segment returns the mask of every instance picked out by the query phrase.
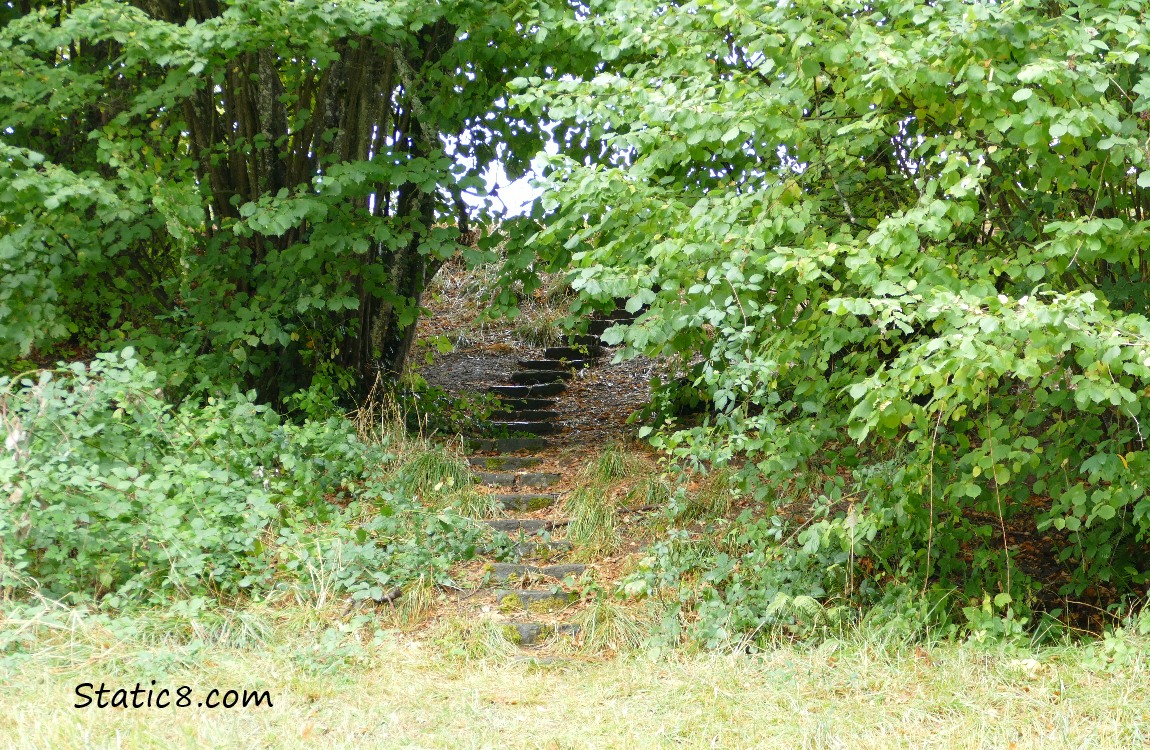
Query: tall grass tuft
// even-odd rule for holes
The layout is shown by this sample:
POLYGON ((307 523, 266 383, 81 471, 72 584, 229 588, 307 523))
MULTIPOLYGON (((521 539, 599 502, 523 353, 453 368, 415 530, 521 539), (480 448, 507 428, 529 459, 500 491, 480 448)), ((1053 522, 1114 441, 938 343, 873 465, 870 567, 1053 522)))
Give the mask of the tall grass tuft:
POLYGON ((391 624, 398 627, 410 628, 422 624, 429 616, 433 610, 436 589, 432 581, 427 577, 421 576, 418 580, 405 587, 402 594, 384 618, 391 624))
POLYGON ((717 518, 730 512, 739 493, 736 473, 728 468, 721 468, 713 471, 703 478, 697 490, 688 496, 687 501, 682 511, 678 516, 679 522, 705 518, 717 518))
POLYGON ((579 637, 580 647, 587 652, 600 653, 605 651, 626 652, 639 649, 652 633, 652 619, 637 608, 625 606, 622 602, 600 595, 594 601, 577 615, 574 621, 579 627, 579 637))
POLYGON ((445 656, 471 661, 507 661, 518 653, 518 647, 507 631, 506 626, 490 620, 458 617, 453 617, 440 622, 432 636, 433 641, 445 656))
POLYGON ((587 483, 606 485, 638 475, 647 468, 644 462, 636 455, 630 452, 620 443, 613 443, 604 448, 596 459, 583 470, 581 479, 587 483))
POLYGON ((554 315, 546 311, 541 310, 524 316, 512 330, 512 335, 517 339, 530 346, 543 347, 555 345, 559 342, 562 334, 558 315, 554 315))
POLYGON ((444 494, 439 503, 441 507, 453 510, 460 515, 467 518, 478 519, 496 518, 505 515, 503 507, 496 499, 496 495, 479 492, 473 487, 468 487, 444 494))
POLYGON ((444 447, 424 445, 422 449, 414 453, 399 469, 397 476, 398 487, 410 494, 425 499, 446 494, 466 488, 471 484, 472 478, 470 468, 462 456, 457 452, 444 447))
POLYGON ((668 507, 674 493, 674 488, 671 482, 663 476, 655 474, 648 474, 640 479, 627 493, 625 500, 628 507, 648 506, 658 508, 668 507))
POLYGON ((617 549, 620 543, 617 514, 614 503, 607 490, 600 486, 593 485, 588 487, 581 487, 570 494, 565 501, 565 509, 570 518, 567 530, 567 538, 583 552, 588 555, 595 556, 610 553, 617 549))

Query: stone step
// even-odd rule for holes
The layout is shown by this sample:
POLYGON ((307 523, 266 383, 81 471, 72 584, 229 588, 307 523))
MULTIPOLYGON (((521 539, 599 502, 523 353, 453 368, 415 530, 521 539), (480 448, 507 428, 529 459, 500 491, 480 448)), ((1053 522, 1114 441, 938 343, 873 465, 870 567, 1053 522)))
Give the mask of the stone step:
POLYGON ((501 610, 505 611, 526 610, 530 612, 554 612, 565 608, 577 600, 579 596, 573 592, 545 590, 525 590, 503 589, 495 591, 495 600, 501 610))
POLYGON ((488 568, 495 580, 504 581, 514 578, 521 580, 529 576, 543 576, 561 580, 567 576, 578 576, 584 572, 587 566, 580 564, 567 564, 544 566, 537 566, 525 564, 499 563, 493 563, 488 568))
POLYGON ((525 512, 532 512, 552 506, 558 500, 559 495, 555 493, 544 493, 542 494, 495 494, 496 501, 507 511, 525 512))
POLYGON ((535 398, 559 395, 568 389, 565 383, 556 382, 536 385, 502 385, 489 387, 489 392, 501 398, 535 398))
POLYGON ((589 349, 597 348, 601 353, 605 346, 603 341, 597 335, 583 334, 572 334, 567 338, 571 345, 577 347, 583 346, 589 349))
POLYGON ((523 411, 514 411, 497 415, 500 418, 515 422, 540 422, 558 419, 560 412, 547 410, 525 410, 523 411))
POLYGON ((484 485, 493 486, 512 487, 515 483, 516 476, 514 473, 494 472, 473 472, 473 476, 477 482, 484 485))
POLYGON ((554 434, 562 430, 561 426, 552 422, 505 421, 493 420, 488 424, 498 429, 503 429, 510 433, 525 433, 533 435, 547 435, 554 434))
POLYGON ((494 471, 501 470, 516 470, 529 468, 540 464, 543 459, 532 456, 473 456, 468 459, 472 467, 494 471))
POLYGON ((551 370, 528 370, 515 372, 510 375, 510 379, 513 383, 523 385, 530 385, 552 383, 568 380, 572 377, 572 370, 553 369, 551 370))
POLYGON ((570 552, 572 548, 571 543, 565 540, 552 540, 550 541, 524 541, 516 543, 512 549, 519 559, 552 560, 563 556, 570 552))
POLYGON ((515 410, 541 410, 550 409, 554 407, 556 403, 556 399, 536 398, 501 398, 500 403, 505 407, 515 410))
POLYGON ((604 352, 603 347, 596 343, 586 347, 586 352, 583 348, 571 347, 549 347, 544 350, 544 354, 550 361, 559 360, 566 360, 570 362, 585 362, 589 359, 597 358, 602 356, 604 352))
POLYGON ((631 313, 622 308, 616 308, 616 309, 605 315, 604 319, 627 322, 632 322, 637 319, 640 313, 631 313))
POLYGON ((548 520, 534 519, 495 519, 482 522, 494 531, 510 534, 535 534, 549 529, 552 524, 548 520))
POLYGON ((556 483, 561 479, 561 474, 555 473, 522 473, 500 472, 485 472, 479 471, 472 474, 481 484, 493 486, 510 487, 546 487, 556 483))
POLYGON ((590 363, 585 359, 577 358, 557 359, 527 360, 521 360, 518 362, 519 366, 527 370, 557 370, 580 369, 587 367, 590 363))
POLYGON ((608 329, 618 324, 627 325, 632 321, 628 320, 592 320, 588 325, 588 334, 596 336, 600 336, 608 329))
POLYGON ((575 624, 563 623, 554 625, 534 622, 510 622, 503 625, 505 635, 514 643, 524 647, 536 645, 555 636, 574 636, 578 634, 579 626, 575 624))
POLYGON ((466 441, 467 448, 474 451, 496 451, 500 453, 507 453, 524 450, 539 450, 548 447, 549 443, 544 437, 515 437, 513 438, 497 438, 493 439, 485 438, 477 439, 473 438, 466 441))

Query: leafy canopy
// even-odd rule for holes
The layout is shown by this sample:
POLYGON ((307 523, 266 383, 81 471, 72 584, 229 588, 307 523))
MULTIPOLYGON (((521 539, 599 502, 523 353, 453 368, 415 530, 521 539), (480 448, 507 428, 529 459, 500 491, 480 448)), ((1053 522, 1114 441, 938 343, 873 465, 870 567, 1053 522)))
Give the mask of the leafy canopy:
POLYGON ((1026 582, 1003 539, 1009 518, 1054 538, 1073 577, 1062 593, 1080 593, 1093 581, 1129 590, 1146 582, 1145 544, 1150 525, 1150 424, 1144 424, 1150 397, 1150 29, 1141 0, 972 2, 703 0, 684 2, 589 2, 587 16, 567 25, 579 44, 608 62, 598 74, 553 81, 521 80, 517 102, 548 118, 577 119, 604 144, 605 157, 592 163, 562 155, 552 158, 535 246, 555 266, 571 265, 575 285, 591 305, 607 307, 615 297, 642 313, 638 324, 606 333, 627 355, 673 353, 692 363, 685 387, 701 391, 712 411, 703 425, 657 438, 685 453, 720 459, 745 451, 778 483, 809 465, 859 466, 849 525, 841 486, 822 487, 827 515, 798 539, 884 560, 896 575, 1017 591, 1026 582))

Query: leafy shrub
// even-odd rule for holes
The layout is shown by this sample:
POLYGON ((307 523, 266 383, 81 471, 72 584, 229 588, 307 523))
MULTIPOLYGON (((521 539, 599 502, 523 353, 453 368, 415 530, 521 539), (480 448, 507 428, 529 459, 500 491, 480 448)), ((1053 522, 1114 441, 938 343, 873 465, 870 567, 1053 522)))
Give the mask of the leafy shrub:
POLYGON ((11 591, 34 587, 52 598, 93 599, 109 607, 200 594, 224 596, 267 590, 287 579, 308 580, 363 598, 382 598, 385 587, 401 585, 425 573, 440 581, 455 558, 472 554, 479 532, 455 515, 431 515, 378 469, 394 460, 383 447, 359 441, 352 423, 338 419, 290 424, 242 392, 176 406, 166 402, 155 372, 143 367, 129 347, 118 354, 101 354, 89 365, 77 363, 16 382, 0 378, 1 457, 0 486, 8 489, 0 519, 0 586, 11 591))
MULTIPOLYGON (((1150 410, 1150 321, 1146 128, 1150 99, 1141 2, 973 4, 958 1, 780 4, 717 0, 702 14, 694 6, 637 2, 598 18, 597 32, 576 37, 606 61, 596 75, 560 81, 521 80, 518 103, 553 119, 576 118, 601 133, 608 164, 561 152, 550 159, 542 205, 549 220, 522 242, 554 266, 569 266, 582 305, 604 305, 619 297, 639 316, 635 324, 606 332, 605 341, 624 345, 618 355, 673 355, 692 366, 685 383, 658 389, 656 406, 669 428, 655 438, 684 457, 721 461, 744 454, 776 485, 856 443, 857 457, 877 470, 858 478, 856 549, 915 578, 921 587, 939 584, 1024 602, 1030 587, 1002 530, 1008 525, 1050 540, 1060 563, 1073 574, 1050 598, 1108 589, 1098 604, 1145 592, 1150 528, 1150 452, 1143 418, 1150 410), (710 413, 689 430, 669 420, 697 397, 710 413)), ((825 527, 843 539, 848 505, 838 502, 825 527)), ((508 282, 527 274, 509 249, 508 282)))

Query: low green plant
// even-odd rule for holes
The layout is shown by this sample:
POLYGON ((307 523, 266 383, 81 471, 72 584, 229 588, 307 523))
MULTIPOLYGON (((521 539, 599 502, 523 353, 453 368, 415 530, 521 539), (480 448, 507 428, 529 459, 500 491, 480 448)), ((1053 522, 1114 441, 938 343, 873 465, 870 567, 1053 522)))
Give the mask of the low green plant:
POLYGON ((10 489, 0 521, 0 597, 11 600, 39 597, 115 608, 188 599, 262 595, 286 588, 320 608, 337 597, 382 600, 387 591, 419 579, 446 583, 451 565, 474 554, 483 531, 451 511, 433 512, 419 502, 419 492, 468 479, 467 466, 448 452, 417 454, 395 474, 387 470, 397 459, 385 445, 361 441, 354 423, 339 418, 291 424, 243 392, 173 405, 165 400, 161 380, 128 350, 97 356, 91 364, 76 363, 19 379, 0 379, 0 486, 10 489))

